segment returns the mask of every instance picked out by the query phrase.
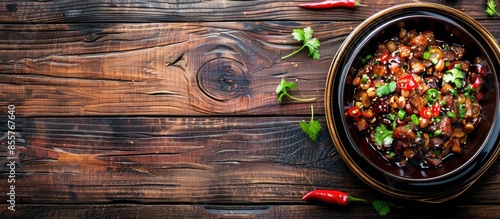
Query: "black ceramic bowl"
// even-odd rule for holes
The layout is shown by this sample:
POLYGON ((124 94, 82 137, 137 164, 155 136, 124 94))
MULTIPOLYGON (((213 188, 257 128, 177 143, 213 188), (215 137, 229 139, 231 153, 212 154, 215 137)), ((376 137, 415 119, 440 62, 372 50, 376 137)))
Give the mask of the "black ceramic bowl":
POLYGON ((371 186, 382 192, 396 197, 427 202, 440 202, 448 200, 462 193, 487 170, 493 164, 500 153, 500 99, 499 88, 500 66, 500 48, 495 38, 483 27, 473 19, 462 12, 443 5, 428 3, 414 3, 400 5, 386 9, 372 16, 361 24, 349 35, 341 46, 333 60, 329 73, 326 86, 325 103, 327 123, 331 136, 340 155, 357 176, 371 186), (363 66, 360 59, 375 52, 377 43, 381 42, 397 35, 402 25, 408 30, 415 29, 420 31, 429 30, 434 32, 435 38, 464 46, 466 50, 465 60, 472 60, 480 56, 486 60, 489 73, 483 88, 484 98, 480 103, 482 108, 480 124, 469 137, 468 142, 459 156, 453 156, 445 161, 441 167, 433 168, 401 167, 391 165, 375 150, 368 144, 366 138, 358 132, 352 121, 345 114, 344 106, 353 100, 354 87, 348 83, 348 79, 358 72, 350 70, 352 68, 359 69, 363 66))

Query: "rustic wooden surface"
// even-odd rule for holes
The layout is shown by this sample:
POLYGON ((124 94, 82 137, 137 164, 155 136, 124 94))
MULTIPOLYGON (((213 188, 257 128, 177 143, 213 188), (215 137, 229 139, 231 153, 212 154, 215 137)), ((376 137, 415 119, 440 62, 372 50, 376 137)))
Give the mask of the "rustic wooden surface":
MULTIPOLYGON (((495 163, 473 186, 460 196, 447 203, 431 205, 393 199, 377 192, 360 181, 346 166, 334 149, 325 124, 323 100, 325 81, 332 58, 340 45, 354 27, 378 11, 396 4, 412 2, 407 0, 363 1, 368 7, 314 11, 297 8, 298 1, 238 1, 234 0, 218 1, 105 1, 99 0, 23 1, 0 1, 0 124, 2 133, 0 195, 0 218, 318 218, 348 217, 353 218, 374 218, 379 216, 369 205, 355 205, 345 208, 317 205, 299 200, 308 191, 314 189, 339 189, 367 199, 387 199, 404 206, 403 210, 395 209, 387 216, 393 218, 500 218, 500 160, 495 163), (318 98, 314 103, 315 115, 323 125, 317 142, 311 142, 298 126, 299 121, 310 118, 309 103, 276 103, 275 88, 282 77, 295 81, 299 88, 293 94, 318 98), (321 59, 317 61, 307 57, 305 52, 283 61, 280 57, 298 48, 290 34, 293 29, 311 26, 321 42, 321 59), (17 144, 14 155, 9 155, 5 137, 8 105, 15 105, 17 144), (8 157, 16 159, 15 212, 8 210, 9 174, 8 157)), ((427 1, 449 5, 475 18, 500 40, 500 17, 488 17, 484 12, 486 1, 452 0, 446 1, 427 1)))

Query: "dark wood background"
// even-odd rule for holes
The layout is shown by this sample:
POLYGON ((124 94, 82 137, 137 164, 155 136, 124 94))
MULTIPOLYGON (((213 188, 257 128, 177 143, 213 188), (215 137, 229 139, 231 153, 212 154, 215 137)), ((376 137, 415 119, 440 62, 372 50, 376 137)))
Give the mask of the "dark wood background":
MULTIPOLYGON (((0 1, 0 129, 4 134, 7 129, 7 105, 16 106, 16 212, 8 210, 8 152, 3 135, 0 157, 2 161, 0 187, 0 218, 253 218, 322 218, 345 217, 373 218, 378 216, 370 205, 353 205, 346 208, 318 205, 301 201, 302 195, 313 189, 339 189, 367 199, 388 199, 402 206, 403 210, 393 209, 388 218, 500 218, 500 161, 496 162, 469 190, 451 201, 441 204, 425 204, 391 198, 377 192, 359 180, 346 166, 335 150, 326 127, 323 107, 326 76, 334 54, 352 29, 374 13, 396 4, 415 2, 406 0, 362 1, 367 7, 313 11, 296 7, 300 1, 242 0, 208 1, 204 0, 160 1, 108 1, 100 0, 22 1, 0 1), (315 115, 322 123, 322 130, 317 141, 313 143, 300 129, 297 123, 310 117, 310 103, 277 103, 275 89, 282 77, 295 82, 299 88, 292 94, 317 98, 314 103, 315 115), (284 61, 279 58, 299 47, 290 34, 293 29, 311 26, 321 43, 321 60, 312 60, 305 51, 284 61)), ((486 1, 456 0, 452 1, 424 1, 444 4, 463 11, 485 26, 496 38, 500 40, 500 17, 488 17, 485 12, 486 1)))

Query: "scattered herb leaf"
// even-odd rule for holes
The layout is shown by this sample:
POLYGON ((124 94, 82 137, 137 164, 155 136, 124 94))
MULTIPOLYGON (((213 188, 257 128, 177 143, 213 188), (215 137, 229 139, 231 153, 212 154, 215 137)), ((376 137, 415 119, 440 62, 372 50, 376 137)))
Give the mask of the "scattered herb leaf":
POLYGON ((376 200, 374 201, 373 201, 372 205, 374 208, 379 214, 379 215, 384 216, 388 214, 391 210, 390 207, 402 208, 398 206, 389 201, 383 200, 376 200))
POLYGON ((450 83, 454 83, 457 88, 461 88, 462 86, 462 80, 464 77, 462 71, 456 68, 454 68, 452 69, 447 71, 446 74, 443 75, 443 81, 450 83))
POLYGON ((377 127, 376 128, 376 132, 375 130, 374 137, 376 142, 379 147, 383 147, 383 145, 388 145, 392 144, 393 140, 392 136, 393 132, 394 131, 389 130, 384 126, 386 125, 381 125, 377 127))
POLYGON ((380 96, 388 95, 393 92, 394 92, 397 86, 395 81, 391 81, 391 82, 385 84, 377 87, 376 92, 377 96, 382 97, 380 96))
POLYGON ((494 0, 488 0, 487 2, 487 6, 485 11, 489 16, 493 16, 495 15, 500 16, 500 13, 496 11, 496 4, 494 0))
POLYGON ((314 120, 314 114, 313 105, 311 105, 311 119, 309 123, 305 122, 304 120, 300 122, 300 128, 307 134, 308 134, 311 139, 311 140, 315 141, 319 132, 321 128, 321 127, 320 123, 316 120, 314 120))
POLYGON ((303 46, 297 50, 296 50, 290 54, 282 57, 282 59, 285 59, 290 57, 296 54, 306 47, 309 49, 309 55, 307 56, 312 56, 314 60, 319 60, 320 58, 319 48, 320 44, 319 40, 317 38, 313 38, 313 31, 311 27, 307 27, 302 30, 303 29, 294 29, 292 34, 294 38, 298 41, 302 41, 303 42, 303 46))
POLYGON ((287 89, 295 90, 296 88, 296 84, 293 82, 285 82, 287 81, 283 78, 282 78, 280 83, 277 87, 276 89, 276 93, 278 96, 278 102, 281 103, 284 96, 288 96, 290 98, 295 100, 304 102, 311 101, 315 100, 317 98, 301 98, 295 97, 289 94, 288 93, 287 89))

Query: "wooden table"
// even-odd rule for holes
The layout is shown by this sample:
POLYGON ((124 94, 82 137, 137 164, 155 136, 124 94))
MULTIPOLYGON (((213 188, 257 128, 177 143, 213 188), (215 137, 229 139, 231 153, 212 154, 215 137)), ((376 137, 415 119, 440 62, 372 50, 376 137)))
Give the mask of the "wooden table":
MULTIPOLYGON (((283 1, 269 0, 249 1, 186 1, 105 1, 101 0, 33 1, 0 1, 0 96, 2 143, 0 150, 2 176, 0 180, 1 202, 0 218, 239 218, 243 217, 276 218, 377 218, 377 213, 369 204, 353 205, 346 208, 319 205, 300 201, 303 194, 314 189, 339 189, 370 200, 386 199, 403 206, 403 210, 393 209, 388 217, 430 218, 500 218, 500 159, 469 189, 451 201, 441 204, 425 204, 391 198, 379 193, 359 180, 347 167, 334 148, 325 123, 324 104, 325 81, 332 58, 347 35, 366 18, 395 4, 414 2, 409 0, 363 1, 368 7, 314 11, 299 8, 297 0, 283 1), (323 124, 317 141, 311 141, 299 128, 299 122, 310 118, 310 103, 287 102, 278 105, 275 90, 281 78, 296 82, 298 89, 292 94, 317 98, 313 104, 316 118, 323 124), (299 46, 291 35, 292 29, 313 27, 314 34, 321 42, 321 60, 312 60, 305 51, 289 59, 280 60, 299 46), (16 148, 9 149, 6 142, 9 121, 15 123, 16 148), (11 211, 9 201, 15 191, 15 211, 11 211), (8 107, 15 108, 15 118, 8 118, 8 107)), ((469 0, 449 1, 440 0, 435 2, 451 6, 475 18, 500 40, 500 17, 488 17, 484 11, 486 2, 469 0)))

